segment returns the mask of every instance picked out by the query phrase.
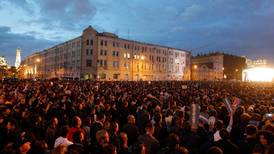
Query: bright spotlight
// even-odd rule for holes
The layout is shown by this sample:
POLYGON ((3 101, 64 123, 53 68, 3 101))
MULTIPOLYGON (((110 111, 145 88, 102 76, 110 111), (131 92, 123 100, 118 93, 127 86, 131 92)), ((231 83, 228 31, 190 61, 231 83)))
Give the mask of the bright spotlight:
POLYGON ((243 81, 248 81, 265 82, 269 82, 273 81, 274 77, 274 69, 270 68, 262 67, 257 67, 253 68, 247 69, 243 71, 243 81))

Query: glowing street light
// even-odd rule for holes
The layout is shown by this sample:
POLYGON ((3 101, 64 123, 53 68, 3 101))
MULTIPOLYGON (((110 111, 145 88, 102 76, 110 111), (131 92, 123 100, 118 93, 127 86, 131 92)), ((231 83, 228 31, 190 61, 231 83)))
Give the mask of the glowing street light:
POLYGON ((193 66, 195 70, 196 69, 199 67, 196 65, 193 66))
POLYGON ((141 56, 141 60, 144 60, 146 58, 143 56, 141 56))
POLYGON ((37 62, 39 63, 41 61, 40 58, 37 58, 36 61, 37 62))

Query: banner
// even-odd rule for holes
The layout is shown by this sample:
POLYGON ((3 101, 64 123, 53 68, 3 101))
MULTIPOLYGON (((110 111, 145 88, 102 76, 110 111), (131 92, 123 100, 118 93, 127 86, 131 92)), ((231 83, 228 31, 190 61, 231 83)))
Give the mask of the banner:
POLYGON ((199 120, 203 121, 205 123, 209 123, 209 115, 207 113, 201 112, 199 116, 199 120))
POLYGON ((233 106, 234 111, 239 107, 240 103, 241 99, 240 101, 240 98, 234 97, 233 106))
POLYGON ((200 113, 200 109, 198 104, 191 104, 190 111, 190 123, 192 127, 197 128, 198 121, 200 113))
POLYGON ((229 99, 228 98, 224 98, 223 101, 229 113, 233 112, 233 106, 229 99))

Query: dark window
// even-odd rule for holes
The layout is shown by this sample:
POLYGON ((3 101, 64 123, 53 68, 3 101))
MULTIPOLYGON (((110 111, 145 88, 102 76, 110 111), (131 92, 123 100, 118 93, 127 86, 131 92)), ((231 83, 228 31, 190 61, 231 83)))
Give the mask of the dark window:
POLYGON ((104 53, 105 56, 107 56, 107 50, 105 50, 104 53))
POLYGON ((87 67, 91 67, 92 65, 92 60, 88 59, 87 61, 86 59, 86 65, 87 67))
POLYGON ((113 47, 115 47, 115 42, 113 42, 113 47))
POLYGON ((86 49, 86 55, 89 55, 89 49, 86 49))
POLYGON ((103 50, 101 48, 100 53, 101 57, 103 54, 103 50))
POLYGON ((94 54, 93 53, 93 49, 90 49, 90 55, 94 54))
POLYGON ((106 68, 107 64, 107 61, 105 59, 104 61, 104 65, 106 68))
POLYGON ((104 41, 105 46, 107 46, 107 41, 104 41))
POLYGON ((119 56, 119 52, 117 50, 116 52, 116 56, 118 57, 119 56))
POLYGON ((93 45, 93 40, 91 38, 90 43, 90 45, 93 45))
POLYGON ((86 44, 89 45, 89 40, 87 40, 86 44))
POLYGON ((114 57, 116 55, 115 51, 113 51, 112 54, 114 57))
POLYGON ((102 39, 100 43, 102 47, 104 44, 103 45, 104 41, 102 39))
POLYGON ((118 79, 118 74, 113 74, 113 79, 118 79))

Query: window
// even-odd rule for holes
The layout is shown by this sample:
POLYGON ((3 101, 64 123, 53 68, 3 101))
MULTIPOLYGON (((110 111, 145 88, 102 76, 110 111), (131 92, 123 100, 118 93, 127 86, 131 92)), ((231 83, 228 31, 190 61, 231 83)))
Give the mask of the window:
POLYGON ((128 68, 129 70, 130 64, 129 62, 125 62, 124 65, 124 66, 127 70, 128 68))
POLYGON ((103 54, 103 50, 101 48, 100 53, 101 57, 103 54))
POLYGON ((113 74, 113 79, 118 79, 118 74, 113 74))
POLYGON ((115 47, 115 42, 113 42, 113 47, 115 47))
POLYGON ((105 45, 104 44, 104 41, 102 39, 100 42, 101 46, 105 45))
POLYGON ((105 59, 103 64, 105 68, 106 66, 107 68, 107 61, 105 59))
POLYGON ((107 46, 107 41, 104 41, 105 46, 107 46))
POLYGON ((113 68, 118 68, 119 66, 119 61, 113 61, 113 68))
POLYGON ((107 56, 107 50, 105 50, 104 53, 105 56, 107 56))
POLYGON ((89 49, 86 49, 86 55, 89 55, 89 49))
POLYGON ((91 67, 92 65, 92 60, 91 59, 87 59, 86 61, 86 65, 87 67, 91 67))
POLYGON ((90 43, 90 45, 93 45, 93 40, 91 38, 90 43))
POLYGON ((93 53, 93 49, 90 49, 90 55, 94 54, 93 53))
POLYGON ((88 47, 89 44, 89 40, 88 39, 86 43, 88 47))
POLYGON ((113 51, 112 54, 113 56, 117 56, 118 58, 119 54, 119 51, 113 51))

